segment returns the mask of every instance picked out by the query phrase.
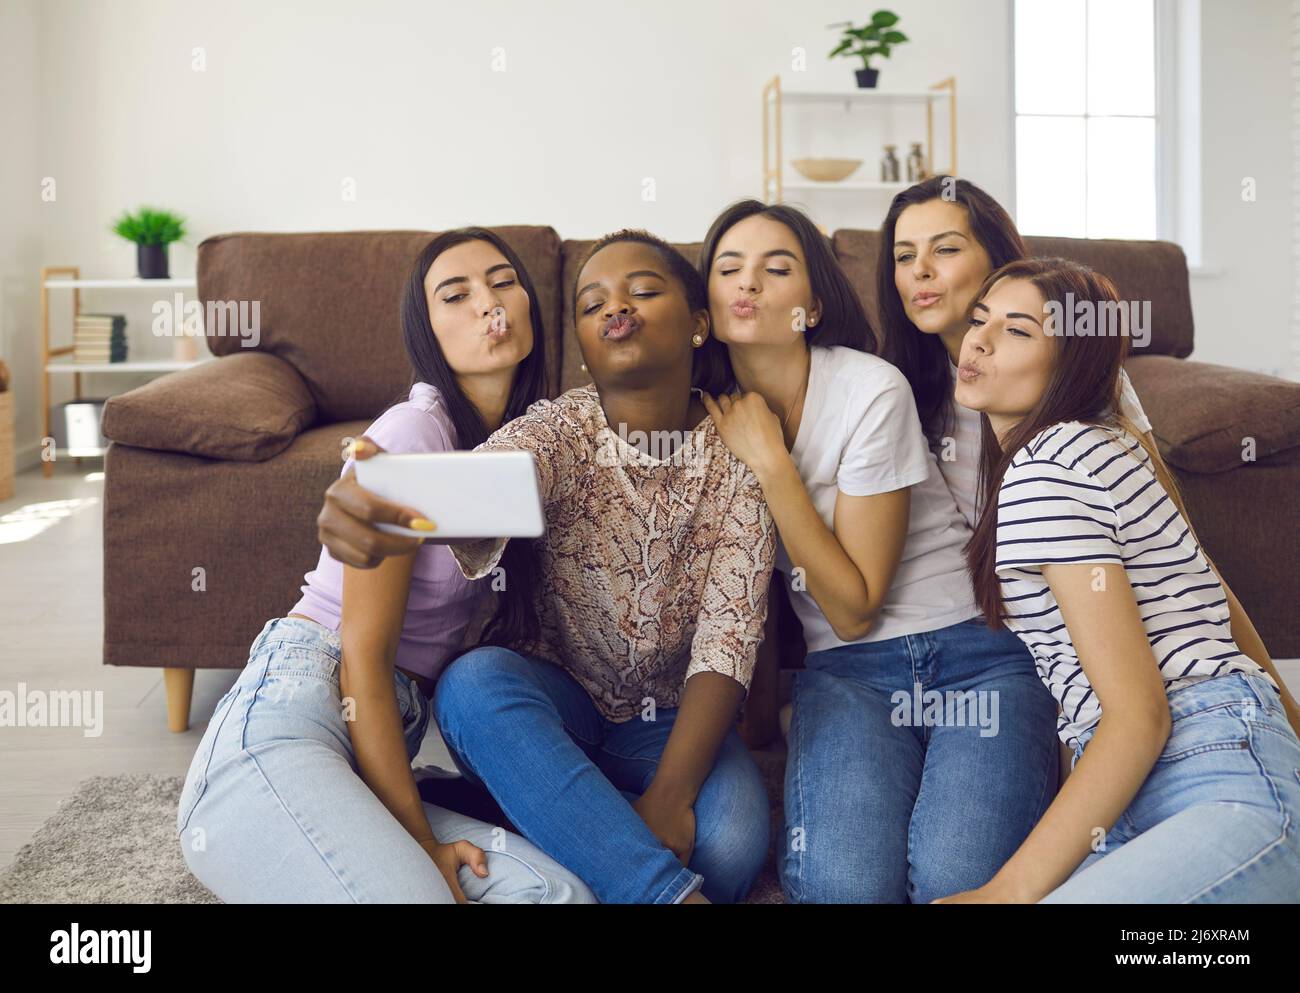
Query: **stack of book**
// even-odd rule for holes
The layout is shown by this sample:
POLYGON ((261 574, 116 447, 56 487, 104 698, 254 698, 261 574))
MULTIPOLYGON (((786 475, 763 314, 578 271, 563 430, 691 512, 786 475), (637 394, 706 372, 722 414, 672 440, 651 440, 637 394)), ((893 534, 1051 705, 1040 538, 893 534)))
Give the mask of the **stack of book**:
POLYGON ((127 356, 126 321, 124 314, 76 314, 74 329, 74 359, 78 362, 124 362, 127 356))

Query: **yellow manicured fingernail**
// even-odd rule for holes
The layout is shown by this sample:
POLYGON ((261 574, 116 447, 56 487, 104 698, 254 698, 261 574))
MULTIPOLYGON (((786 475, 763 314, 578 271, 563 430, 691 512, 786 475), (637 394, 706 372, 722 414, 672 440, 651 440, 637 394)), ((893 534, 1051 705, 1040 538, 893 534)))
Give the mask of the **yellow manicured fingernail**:
POLYGON ((436 530, 436 525, 430 520, 423 518, 416 518, 411 521, 410 526, 413 530, 432 531, 436 530))

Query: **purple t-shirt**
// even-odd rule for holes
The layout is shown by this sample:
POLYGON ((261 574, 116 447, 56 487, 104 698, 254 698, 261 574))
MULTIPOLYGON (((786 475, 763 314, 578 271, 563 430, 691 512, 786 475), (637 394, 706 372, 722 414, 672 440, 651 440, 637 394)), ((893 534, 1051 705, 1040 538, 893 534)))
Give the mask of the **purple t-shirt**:
MULTIPOLYGON (((482 597, 488 593, 487 578, 473 581, 465 579, 447 545, 423 544, 417 552, 395 665, 416 674, 435 680, 451 656, 462 648, 463 637, 482 597)), ((437 452, 454 450, 455 430, 438 389, 419 381, 411 389, 408 399, 386 410, 364 433, 389 453, 437 452)), ((302 614, 337 632, 340 626, 343 567, 323 546, 316 569, 306 574, 302 598, 289 612, 302 614)), ((351 459, 343 467, 344 474, 352 464, 351 459)))

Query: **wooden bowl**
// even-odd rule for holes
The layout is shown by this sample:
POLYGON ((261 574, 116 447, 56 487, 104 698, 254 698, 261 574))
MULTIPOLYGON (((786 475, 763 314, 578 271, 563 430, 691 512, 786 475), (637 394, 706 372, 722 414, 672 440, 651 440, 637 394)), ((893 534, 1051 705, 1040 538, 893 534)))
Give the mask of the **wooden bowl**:
POLYGON ((823 158, 803 158, 791 162, 796 170, 807 179, 819 182, 836 182, 844 180, 854 173, 862 165, 862 159, 823 158))

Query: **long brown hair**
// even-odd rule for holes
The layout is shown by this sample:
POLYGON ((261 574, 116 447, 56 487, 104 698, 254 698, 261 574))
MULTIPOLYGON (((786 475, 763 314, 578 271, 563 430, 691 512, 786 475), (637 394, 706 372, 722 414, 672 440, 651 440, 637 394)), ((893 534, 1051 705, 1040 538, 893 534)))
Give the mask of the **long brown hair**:
MULTIPOLYGON (((821 302, 821 321, 804 331, 804 340, 808 346, 842 346, 874 354, 878 352, 877 336, 858 295, 836 256, 831 243, 806 213, 788 204, 768 204, 755 199, 741 199, 727 206, 711 224, 701 246, 698 268, 706 284, 722 238, 734 225, 750 217, 760 215, 785 225, 797 238, 803 252, 813 298, 821 302)), ((700 351, 700 358, 710 364, 712 381, 721 381, 727 391, 736 387, 727 346, 711 335, 700 351)))
MULTIPOLYGON (((435 387, 442 396, 455 431, 454 446, 460 450, 472 450, 492 433, 482 417, 464 393, 433 331, 424 281, 433 263, 447 250, 469 241, 482 241, 495 247, 513 268, 520 286, 528 296, 533 338, 533 349, 520 363, 515 372, 501 423, 505 424, 524 413, 531 404, 545 395, 545 328, 537 291, 519 255, 496 232, 480 227, 467 227, 444 232, 430 241, 415 259, 402 295, 401 312, 403 338, 412 370, 411 385, 421 380, 435 387)), ((508 647, 527 643, 536 637, 539 623, 532 597, 539 568, 535 540, 514 538, 508 543, 500 563, 510 580, 479 640, 508 647)), ((406 400, 410 387, 395 399, 406 400)))
MULTIPOLYGON (((1054 333, 1055 359, 1047 386, 1033 409, 999 443, 986 415, 981 415, 981 448, 978 492, 982 506, 972 535, 965 550, 976 599, 990 627, 1000 627, 1004 615, 998 579, 995 573, 998 492, 1013 457, 1044 429, 1058 423, 1076 421, 1123 429, 1133 436, 1150 457, 1155 476, 1185 519, 1186 514, 1175 480, 1152 442, 1115 408, 1119 376, 1130 345, 1127 334, 1066 335, 1054 333)), ((1059 258, 1036 258, 1013 261, 993 271, 982 284, 974 300, 981 301, 1000 278, 1025 279, 1037 288, 1046 302, 1057 301, 1065 311, 1072 309, 1071 301, 1090 301, 1101 314, 1105 305, 1122 303, 1112 280, 1077 262, 1059 258)))
POLYGON ((949 176, 934 176, 895 195, 880 229, 880 249, 876 269, 876 295, 881 327, 882 355, 904 373, 912 390, 922 426, 930 445, 935 448, 954 425, 953 387, 948 354, 938 335, 921 332, 906 314, 895 283, 895 235, 898 218, 906 208, 939 199, 960 204, 966 209, 971 233, 989 257, 993 270, 1029 254, 1011 217, 994 198, 975 184, 949 176))

